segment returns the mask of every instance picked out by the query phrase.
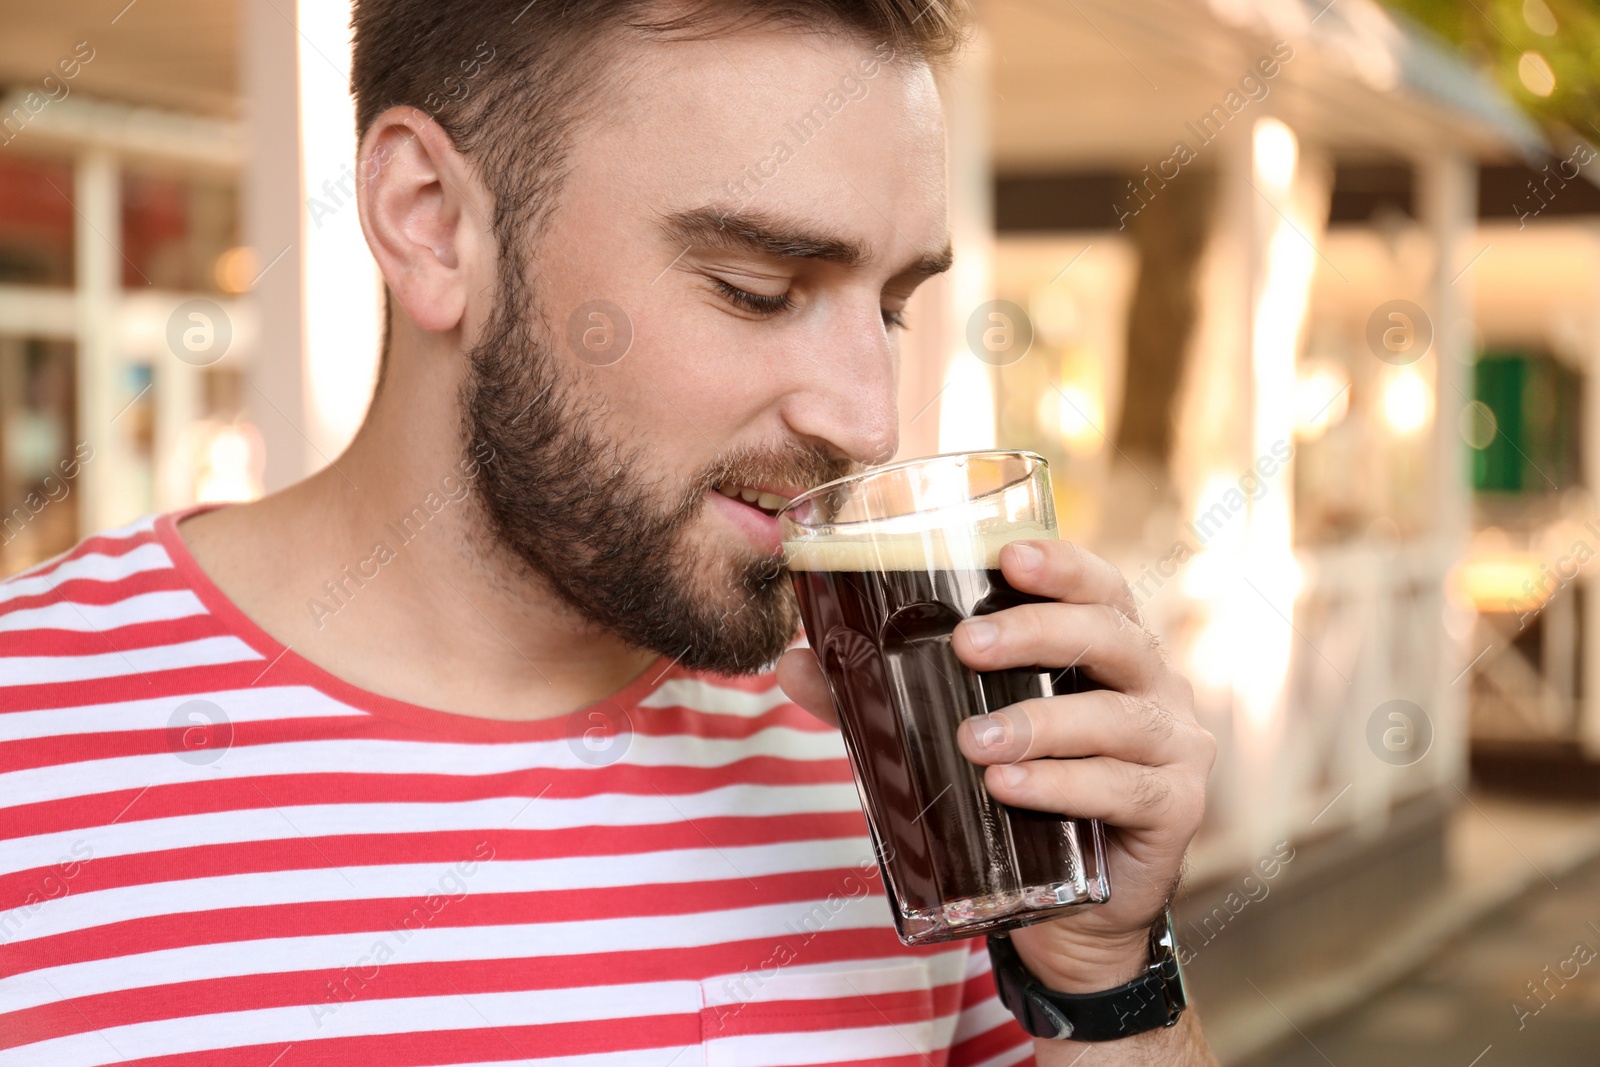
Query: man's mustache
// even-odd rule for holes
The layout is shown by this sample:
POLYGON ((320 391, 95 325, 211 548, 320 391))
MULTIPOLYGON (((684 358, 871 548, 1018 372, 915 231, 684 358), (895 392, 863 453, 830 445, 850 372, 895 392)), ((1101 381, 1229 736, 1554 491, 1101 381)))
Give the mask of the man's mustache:
POLYGON ((804 491, 853 473, 862 466, 856 462, 830 455, 821 448, 796 444, 784 448, 743 450, 730 454, 708 468, 697 482, 693 496, 698 500, 703 497, 704 492, 726 483, 745 485, 776 485, 792 487, 798 491, 804 491))

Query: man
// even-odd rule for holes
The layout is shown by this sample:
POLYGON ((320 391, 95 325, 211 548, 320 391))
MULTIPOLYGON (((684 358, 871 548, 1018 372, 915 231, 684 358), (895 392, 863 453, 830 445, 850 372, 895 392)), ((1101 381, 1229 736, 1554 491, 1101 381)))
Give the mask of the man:
MULTIPOLYGON (((1092 1044, 1026 1034, 1000 1002, 983 939, 906 950, 896 940, 816 659, 801 647, 771 511, 804 488, 896 453, 896 332, 915 285, 949 264, 941 116, 932 68, 960 44, 959 12, 945 2, 447 4, 432 0, 362 0, 355 13, 361 222, 390 293, 385 362, 369 415, 351 447, 324 471, 258 502, 143 520, 0 586, 1 783, 7 912, 0 916, 0 1064, 387 1064, 1210 1063, 1194 1015, 1092 1044)), ((1058 602, 1003 611, 957 631, 957 653, 973 668, 1078 664, 1113 689, 1020 704, 959 738, 997 798, 1029 808, 1104 818, 1115 827, 1109 904, 1014 933, 1020 972, 1057 994, 1099 994, 1140 977, 1200 812, 1214 748, 1112 567, 1064 542, 1010 548, 1001 561, 1013 584, 1058 602)))

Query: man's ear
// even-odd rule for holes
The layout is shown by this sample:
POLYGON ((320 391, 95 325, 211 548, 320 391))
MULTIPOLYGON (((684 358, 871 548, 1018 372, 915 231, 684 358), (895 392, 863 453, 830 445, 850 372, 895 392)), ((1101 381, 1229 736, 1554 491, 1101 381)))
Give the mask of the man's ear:
POLYGON ((473 284, 472 272, 482 263, 492 263, 492 257, 485 258, 487 196, 476 176, 441 126, 424 112, 412 107, 393 107, 377 117, 362 139, 358 156, 358 207, 362 229, 395 303, 424 332, 446 332, 460 325, 473 284))

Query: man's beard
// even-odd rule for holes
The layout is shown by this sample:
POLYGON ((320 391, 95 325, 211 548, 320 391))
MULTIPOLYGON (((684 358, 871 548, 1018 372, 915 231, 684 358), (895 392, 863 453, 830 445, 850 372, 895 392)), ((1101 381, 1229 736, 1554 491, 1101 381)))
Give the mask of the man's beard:
POLYGON ((691 668, 733 674, 757 672, 773 663, 798 633, 799 620, 795 596, 779 559, 750 551, 711 556, 690 542, 689 532, 707 505, 707 492, 724 483, 811 486, 849 473, 851 463, 802 446, 730 452, 685 484, 674 488, 668 471, 653 483, 644 446, 631 447, 606 432, 605 410, 572 381, 586 365, 551 344, 526 286, 503 269, 493 315, 480 342, 471 350, 462 399, 467 454, 494 457, 480 466, 474 487, 494 543, 538 576, 583 617, 634 646, 661 653, 691 668))

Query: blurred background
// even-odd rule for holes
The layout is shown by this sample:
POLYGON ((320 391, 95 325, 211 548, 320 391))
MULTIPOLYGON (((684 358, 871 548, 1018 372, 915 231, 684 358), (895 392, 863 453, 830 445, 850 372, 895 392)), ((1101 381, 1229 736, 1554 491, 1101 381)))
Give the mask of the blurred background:
MULTIPOLYGON (((1600 10, 1592 0, 980 0, 976 46, 944 83, 957 266, 913 301, 901 386, 903 455, 998 445, 1035 449, 1053 463, 1061 530, 1122 566, 1146 615, 1196 683, 1203 721, 1222 743, 1208 813, 1177 914, 1183 958, 1217 1052, 1226 1064, 1593 1065, 1600 1057, 1600 598, 1590 592, 1600 547, 1600 408, 1589 380, 1600 354, 1600 10)), ((345 0, 89 0, 53 7, 0 3, 0 577, 35 565, 93 531, 200 501, 248 499, 285 485, 335 457, 363 418, 376 363, 380 285, 356 221, 345 0)))

